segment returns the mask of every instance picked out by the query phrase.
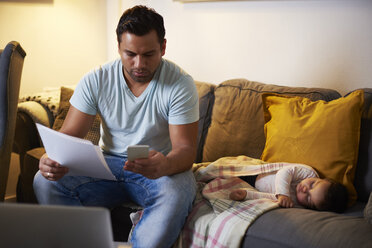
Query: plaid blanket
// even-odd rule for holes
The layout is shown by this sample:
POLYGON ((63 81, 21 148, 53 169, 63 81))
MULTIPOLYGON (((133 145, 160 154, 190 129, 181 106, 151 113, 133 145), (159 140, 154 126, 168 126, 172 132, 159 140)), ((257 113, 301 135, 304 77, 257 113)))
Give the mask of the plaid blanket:
POLYGON ((239 247, 247 229, 252 222, 262 214, 279 206, 277 202, 274 194, 259 192, 247 183, 239 178, 239 176, 254 175, 276 171, 285 166, 294 165, 289 163, 266 163, 260 160, 244 156, 236 157, 225 157, 211 163, 205 163, 195 164, 193 167, 194 174, 197 182, 198 190, 196 198, 191 212, 188 217, 184 227, 178 240, 174 247, 216 247, 225 248, 239 247), (239 188, 246 188, 250 189, 248 193, 248 200, 240 202, 230 200, 229 195, 232 190, 239 188))

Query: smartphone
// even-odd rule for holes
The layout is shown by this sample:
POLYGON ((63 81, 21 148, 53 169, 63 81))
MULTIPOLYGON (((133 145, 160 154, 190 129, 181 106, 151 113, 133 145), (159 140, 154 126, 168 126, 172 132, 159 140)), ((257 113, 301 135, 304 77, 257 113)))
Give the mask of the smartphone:
POLYGON ((134 161, 135 159, 142 158, 148 158, 149 154, 149 146, 147 145, 130 145, 132 146, 128 146, 127 150, 128 160, 130 161, 134 161))

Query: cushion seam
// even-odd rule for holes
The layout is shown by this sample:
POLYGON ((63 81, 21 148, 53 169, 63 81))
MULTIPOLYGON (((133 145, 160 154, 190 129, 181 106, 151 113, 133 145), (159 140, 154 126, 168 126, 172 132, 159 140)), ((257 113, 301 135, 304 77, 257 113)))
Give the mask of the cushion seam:
MULTIPOLYGON (((218 88, 223 87, 230 87, 237 88, 241 90, 247 90, 252 91, 258 93, 268 93, 287 94, 295 94, 302 95, 313 94, 317 94, 321 95, 324 99, 329 99, 329 96, 327 96, 321 92, 313 90, 312 91, 304 92, 294 91, 292 92, 288 91, 280 92, 272 90, 273 91, 267 90, 258 90, 250 88, 244 88, 240 86, 230 85, 220 85, 216 88, 216 92, 218 88)), ((341 96, 337 91, 333 91, 338 94, 338 97, 342 97, 341 96)), ((326 90, 328 89, 323 89, 319 88, 319 90, 326 90)), ((280 87, 286 87, 284 86, 277 86, 280 87)), ((304 89, 306 89, 305 87, 304 89)))

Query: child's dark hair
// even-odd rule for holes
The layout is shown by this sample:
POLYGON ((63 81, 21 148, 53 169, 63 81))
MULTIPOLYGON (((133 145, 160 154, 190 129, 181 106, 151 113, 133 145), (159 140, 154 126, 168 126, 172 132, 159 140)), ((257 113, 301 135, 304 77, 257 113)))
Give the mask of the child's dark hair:
POLYGON ((345 211, 348 205, 348 191, 346 187, 342 184, 331 179, 327 178, 324 179, 329 182, 330 182, 330 188, 329 186, 327 193, 326 191, 325 197, 318 210, 325 211, 330 211, 338 213, 341 213, 345 211))

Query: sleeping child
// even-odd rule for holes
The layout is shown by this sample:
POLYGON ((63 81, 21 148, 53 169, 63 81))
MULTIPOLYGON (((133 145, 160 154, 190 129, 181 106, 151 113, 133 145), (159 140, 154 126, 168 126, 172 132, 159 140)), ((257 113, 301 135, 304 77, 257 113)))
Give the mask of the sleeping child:
MULTIPOLYGON (((339 213, 343 212, 347 208, 348 198, 348 193, 345 186, 328 178, 324 179, 320 179, 316 171, 310 167, 298 165, 291 166, 287 166, 277 171, 273 172, 260 174, 257 176, 249 176, 241 178, 249 183, 259 191, 273 194, 277 197, 279 205, 287 208, 301 205, 306 208, 323 211, 331 211, 339 213)), ((246 200, 247 194, 247 189, 236 189, 231 192, 229 196, 231 200, 240 201, 246 200)))

